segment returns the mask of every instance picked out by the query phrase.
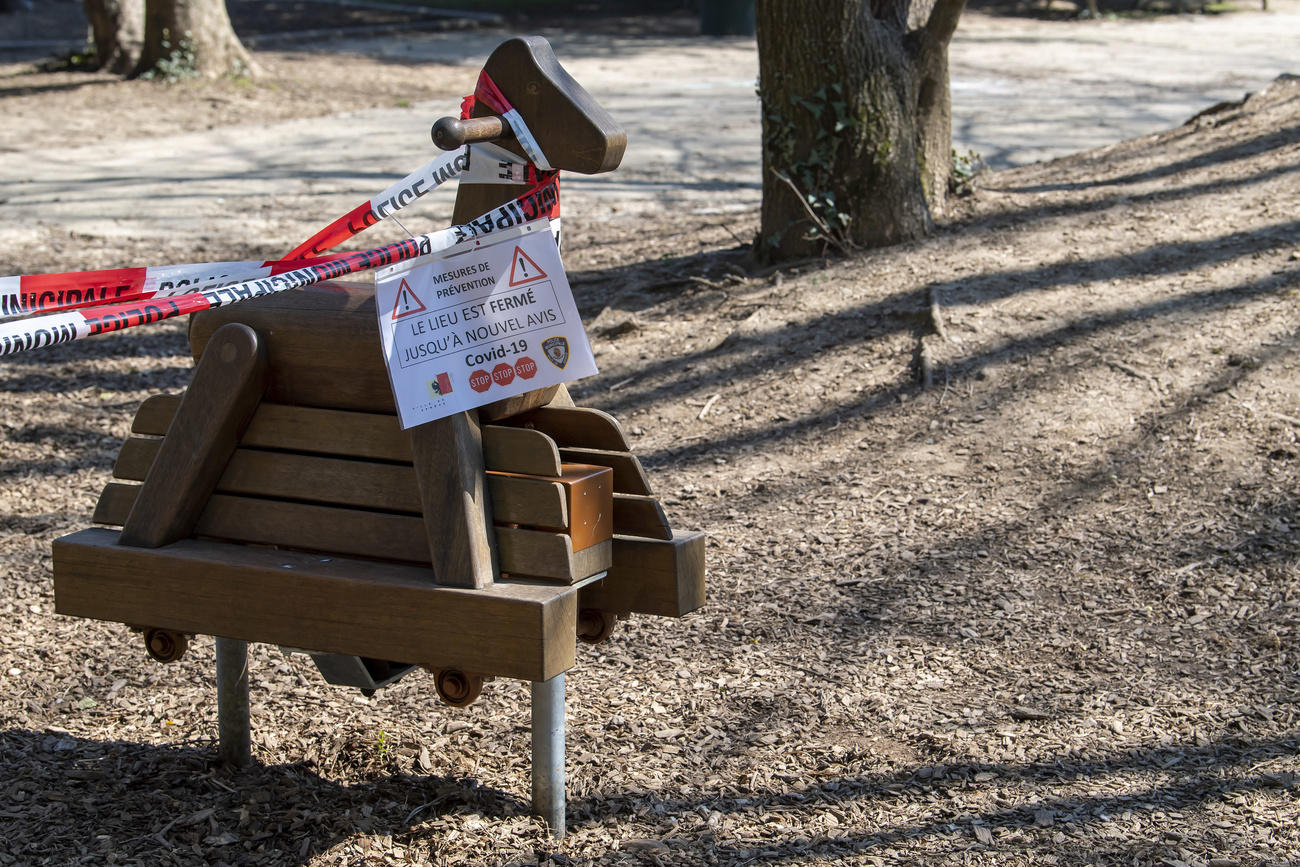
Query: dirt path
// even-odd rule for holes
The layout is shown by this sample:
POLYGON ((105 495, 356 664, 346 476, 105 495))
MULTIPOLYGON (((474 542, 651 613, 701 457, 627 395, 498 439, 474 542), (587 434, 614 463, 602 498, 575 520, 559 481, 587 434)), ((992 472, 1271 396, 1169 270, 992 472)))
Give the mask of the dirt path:
MULTIPOLYGON (((676 524, 709 530, 709 605, 684 621, 630 620, 606 644, 583 650, 570 678, 569 838, 557 848, 528 814, 527 687, 498 680, 466 711, 435 706, 429 678, 417 674, 371 698, 324 686, 306 661, 257 645, 252 662, 256 768, 238 775, 214 766, 211 640, 171 667, 150 665, 127 629, 53 615, 50 540, 86 525, 135 407, 148 395, 184 388, 192 368, 176 322, 0 362, 0 864, 278 865, 1001 864, 1283 865, 1300 861, 1300 449, 1300 84, 1286 81, 1245 105, 1168 132, 989 176, 940 234, 924 242, 786 272, 758 273, 742 248, 757 220, 742 177, 690 160, 687 145, 668 140, 625 176, 571 185, 565 253, 602 371, 574 393, 621 418, 676 524)), ((294 106, 316 92, 308 79, 291 98, 262 91, 242 110, 238 90, 178 90, 134 116, 135 85, 82 84, 4 96, 52 136, 114 105, 138 135, 54 150, 10 137, 0 172, 0 270, 276 253, 413 163, 430 109, 394 106, 425 76, 423 97, 458 94, 468 69, 283 54, 275 60, 329 79, 318 93, 339 101, 330 119, 250 120, 259 106, 294 106), (194 107, 214 98, 211 130, 190 128, 194 107), (347 80, 369 81, 370 95, 346 91, 347 80)), ((694 42, 680 64, 744 57, 743 45, 694 42)), ((580 55, 581 78, 620 57, 580 55)), ((729 92, 732 69, 721 68, 708 103, 729 92)))
MULTIPOLYGON (((0 91, 13 122, 0 131, 0 250, 25 251, 0 263, 2 273, 163 261, 169 251, 185 260, 277 255, 288 244, 375 192, 428 157, 428 126, 436 117, 453 112, 481 62, 503 33, 483 30, 324 42, 325 54, 265 52, 268 77, 261 85, 120 83, 82 74, 36 80, 19 74, 0 79, 0 91)), ((980 151, 996 168, 1072 152, 1173 126, 1219 99, 1237 98, 1289 69, 1300 34, 1300 0, 1277 0, 1272 12, 1140 22, 1048 22, 967 15, 953 47, 955 147, 980 151)), ((753 89, 758 64, 752 40, 552 33, 564 62, 629 129, 628 157, 614 177, 571 179, 566 192, 575 210, 595 218, 718 213, 754 206, 759 196, 758 108, 753 89)), ((442 222, 449 212, 445 197, 426 210, 431 221, 442 222)))

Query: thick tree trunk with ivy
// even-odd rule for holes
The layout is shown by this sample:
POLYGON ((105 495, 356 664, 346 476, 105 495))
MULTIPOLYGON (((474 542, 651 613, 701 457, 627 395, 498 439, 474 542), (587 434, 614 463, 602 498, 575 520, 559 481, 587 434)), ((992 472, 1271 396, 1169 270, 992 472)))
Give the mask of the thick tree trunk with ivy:
POLYGON ((135 71, 136 75, 153 75, 171 79, 189 77, 214 77, 250 74, 254 69, 251 57, 234 32, 223 0, 145 0, 144 46, 135 71))
POLYGON ((143 46, 144 16, 144 0, 83 0, 83 7, 90 24, 98 69, 125 76, 135 68, 143 46))
POLYGON ((919 237, 932 230, 934 217, 944 210, 952 168, 951 124, 947 50, 966 0, 831 0, 757 0, 757 32, 760 64, 759 91, 763 115, 763 198, 758 254, 771 261, 821 254, 828 246, 843 250, 888 245, 919 237))

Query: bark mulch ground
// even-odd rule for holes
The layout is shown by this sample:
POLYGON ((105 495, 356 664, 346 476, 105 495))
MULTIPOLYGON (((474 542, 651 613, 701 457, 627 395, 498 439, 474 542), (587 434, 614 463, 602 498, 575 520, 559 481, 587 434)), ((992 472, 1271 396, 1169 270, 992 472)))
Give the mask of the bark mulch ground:
MULTIPOLYGON (((49 542, 85 525, 135 407, 149 394, 183 389, 192 370, 179 322, 0 361, 0 864, 357 865, 404 864, 1286 864, 1300 861, 1300 442, 1300 136, 1300 85, 1282 80, 1267 92, 1166 133, 986 177, 931 240, 775 272, 753 265, 746 248, 757 213, 594 223, 566 214, 566 256, 602 372, 574 387, 577 399, 621 418, 676 524, 709 531, 709 605, 681 621, 629 620, 603 645, 583 650, 570 678, 569 838, 555 846, 529 811, 527 685, 499 680, 468 710, 439 707, 427 674, 414 675, 370 698, 324 685, 305 658, 253 648, 254 769, 236 774, 215 764, 211 640, 200 638, 183 662, 156 666, 124 627, 54 615, 49 542)), ((55 250, 0 250, 4 274, 57 266, 55 250)), ((78 238, 87 265, 118 261, 121 238, 78 238)), ((358 78, 382 64, 351 56, 335 60, 358 78)), ((175 262, 214 258, 211 250, 167 250, 175 262)), ((269 237, 256 242, 280 250, 301 239, 269 237)), ((249 253, 232 238, 222 257, 249 253)))

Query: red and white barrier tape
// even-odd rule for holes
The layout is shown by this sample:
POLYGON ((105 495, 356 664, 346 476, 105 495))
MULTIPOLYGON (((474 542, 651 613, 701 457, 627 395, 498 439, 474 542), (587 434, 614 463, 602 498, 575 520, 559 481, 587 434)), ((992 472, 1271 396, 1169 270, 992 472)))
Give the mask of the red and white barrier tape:
POLYGON ((286 259, 294 259, 320 256, 336 246, 400 210, 454 177, 469 183, 538 183, 541 179, 537 171, 505 150, 491 146, 472 145, 444 153, 325 227, 287 254, 286 259))
POLYGON ((518 112, 505 97, 487 72, 483 70, 480 74, 475 91, 475 100, 482 101, 490 109, 503 117, 509 122, 511 130, 530 162, 542 171, 553 171, 538 143, 518 112))
POLYGON ((465 114, 477 97, 508 118, 512 130, 533 163, 521 163, 512 153, 491 144, 471 145, 444 153, 314 234, 281 260, 221 262, 0 277, 0 315, 7 317, 44 313, 14 322, 0 322, 0 356, 166 319, 290 289, 444 250, 465 240, 545 216, 559 222, 558 172, 549 168, 533 136, 488 75, 481 74, 475 96, 465 98, 465 114), (400 210, 452 178, 468 183, 529 185, 528 193, 469 222, 360 253, 325 255, 331 249, 400 210))
POLYGON ((458 243, 548 216, 559 195, 554 179, 469 222, 365 251, 342 254, 278 274, 220 287, 127 303, 112 303, 67 312, 48 314, 0 324, 0 357, 197 312, 338 278, 345 275, 447 250, 458 243))

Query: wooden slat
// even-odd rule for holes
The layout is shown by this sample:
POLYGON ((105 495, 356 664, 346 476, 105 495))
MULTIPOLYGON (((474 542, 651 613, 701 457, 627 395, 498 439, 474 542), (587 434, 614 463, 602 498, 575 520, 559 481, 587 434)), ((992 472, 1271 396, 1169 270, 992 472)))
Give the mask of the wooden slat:
POLYGON ((337 507, 216 494, 211 497, 195 528, 194 535, 253 544, 270 545, 349 557, 363 557, 428 564, 430 556, 424 533, 424 522, 420 517, 337 507))
POLYGON ((500 582, 489 588, 471 591, 432 586, 426 569, 187 539, 152 551, 117 545, 117 532, 90 528, 54 542, 54 581, 58 613, 330 652, 412 662, 532 681, 544 681, 573 666, 577 593, 566 587, 500 582))
MULTIPOLYGON (((379 463, 240 448, 234 453, 215 489, 221 493, 316 502, 416 514, 421 506, 411 465, 379 463)), ((501 476, 491 470, 487 475, 493 506, 494 523, 511 523, 561 530, 569 527, 569 513, 565 493, 559 483, 540 479, 501 476)), ((141 482, 155 458, 161 441, 150 437, 130 437, 124 444, 114 468, 115 479, 141 482)))
MULTIPOLYGON (((264 401, 258 407, 241 441, 241 445, 410 463, 411 459, 409 441, 402 431, 395 415, 284 405, 264 401)), ((165 435, 180 399, 179 395, 158 395, 149 398, 141 405, 132 428, 134 434, 165 435)))
MULTIPOLYGON (((196 524, 194 535, 236 543, 269 545, 347 557, 360 557, 407 562, 426 566, 431 563, 422 520, 413 516, 219 494, 214 494, 196 524)), ((609 568, 613 549, 608 542, 574 553, 568 535, 498 526, 495 531, 503 572, 569 584, 609 568)), ((140 486, 111 482, 105 489, 95 514, 96 523, 121 524, 140 486)))
MULTIPOLYGON (((411 462, 409 439, 401 430, 396 415, 292 406, 264 401, 258 408, 241 442, 245 446, 336 455, 399 462, 411 462)), ((560 458, 554 441, 541 432, 515 427, 488 425, 483 428, 485 463, 488 469, 540 475, 559 475, 560 458)), ((141 405, 132 429, 134 433, 161 436, 165 433, 180 399, 178 395, 158 395, 148 399, 141 405)))
MULTIPOLYGON (((219 494, 213 494, 195 526, 194 535, 242 543, 271 545, 346 556, 397 560, 427 565, 429 557, 421 519, 413 516, 219 494)), ((138 485, 110 483, 102 494, 94 516, 96 523, 122 525, 140 489, 138 485)))
POLYGON ((141 488, 138 484, 123 484, 119 482, 110 482, 105 487, 97 503, 92 519, 96 523, 113 525, 119 527, 123 525, 141 488))
POLYGON ((572 583, 608 569, 612 561, 612 542, 604 542, 575 553, 568 536, 557 533, 514 528, 498 527, 497 533, 502 569, 506 574, 551 580, 563 583, 572 583))
POLYGON ((131 428, 132 433, 159 436, 165 435, 184 394, 159 394, 147 398, 138 409, 131 428))
POLYGON ((256 332, 242 325, 232 325, 217 332, 196 368, 192 384, 181 401, 152 467, 121 533, 122 544, 144 547, 157 547, 189 536, 199 515, 263 395, 267 380, 267 358, 256 332))
POLYGON ((419 514, 422 507, 411 466, 315 456, 240 449, 235 453, 217 487, 227 493, 336 504, 354 507, 419 514))
POLYGON ((615 493, 613 500, 613 520, 614 532, 620 535, 644 537, 668 541, 672 540, 673 534, 661 504, 655 498, 629 494, 615 493))
POLYGON ((478 414, 485 423, 505 419, 523 412, 550 404, 554 401, 559 389, 564 386, 551 386, 546 388, 533 391, 520 395, 493 402, 478 408, 478 414))
POLYGON ((555 440, 560 447, 599 449, 615 451, 630 451, 630 445, 618 422, 609 414, 596 409, 547 406, 527 412, 509 419, 509 424, 529 427, 542 431, 555 440))
POLYGON ((679 617, 703 605, 705 600, 705 535, 677 532, 671 541, 616 536, 614 540, 613 563, 606 577, 581 591, 581 607, 613 612, 632 612, 662 616, 679 617))
POLYGON ((263 403, 254 416, 241 443, 248 446, 409 463, 411 459, 410 444, 395 415, 263 403))
POLYGON ((581 448, 561 448, 560 452, 561 460, 610 467, 613 471, 614 492, 621 493, 643 495, 651 495, 651 491, 648 477, 639 460, 631 452, 581 448))
POLYGON ((153 464, 162 443, 161 437, 151 437, 131 436, 124 442, 115 462, 112 475, 118 479, 142 482, 153 464))
POLYGON ((536 475, 557 476, 561 475, 561 462, 556 443, 542 432, 523 428, 494 425, 487 425, 483 427, 484 437, 484 460, 486 468, 490 470, 536 475))
POLYGON ((570 520, 566 497, 562 486, 557 482, 528 478, 502 476, 489 472, 487 478, 495 523, 509 523, 560 530, 568 528, 570 520))
MULTIPOLYGON (((215 488, 220 493, 306 501, 418 514, 421 506, 411 465, 381 463, 240 448, 233 454, 215 488)), ((114 469, 114 477, 124 480, 142 480, 157 454, 161 441, 153 438, 131 437, 123 445, 114 469)))

